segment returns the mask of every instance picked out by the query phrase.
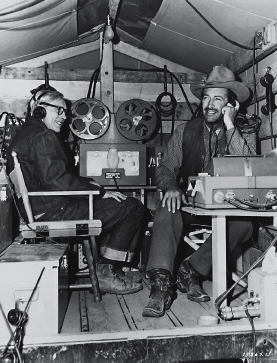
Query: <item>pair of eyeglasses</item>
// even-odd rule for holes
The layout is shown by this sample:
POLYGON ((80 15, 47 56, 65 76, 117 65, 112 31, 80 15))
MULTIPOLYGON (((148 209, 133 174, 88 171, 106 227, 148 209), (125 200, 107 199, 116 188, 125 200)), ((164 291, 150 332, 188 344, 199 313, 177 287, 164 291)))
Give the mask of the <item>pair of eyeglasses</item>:
POLYGON ((38 103, 41 105, 45 105, 56 108, 59 110, 57 111, 58 115, 62 115, 64 112, 65 116, 67 112, 67 109, 61 106, 54 105, 46 102, 42 102, 38 103))

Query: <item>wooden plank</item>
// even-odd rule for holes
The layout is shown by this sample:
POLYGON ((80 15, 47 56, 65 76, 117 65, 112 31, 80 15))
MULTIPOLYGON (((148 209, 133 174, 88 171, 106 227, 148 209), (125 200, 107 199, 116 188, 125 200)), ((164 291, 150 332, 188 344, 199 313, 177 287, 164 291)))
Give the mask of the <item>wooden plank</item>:
MULTIPOLYGON (((213 269, 212 267, 213 273, 213 303, 216 298, 226 290, 226 280, 227 276, 226 263, 226 216, 213 216, 212 219, 212 261, 213 269)), ((227 303, 223 301, 222 306, 223 306, 227 303)))
MULTIPOLYGON (((77 333, 81 332, 81 323, 80 319, 79 302, 79 291, 73 291, 71 294, 68 306, 63 325, 62 324, 61 334, 77 333)), ((90 317, 90 311, 89 313, 89 319, 90 317)))
POLYGON ((124 42, 120 41, 119 43, 114 45, 114 50, 118 52, 129 56, 138 60, 152 65, 156 67, 162 68, 166 65, 169 71, 174 72, 181 72, 186 73, 192 70, 172 62, 168 60, 150 53, 147 51, 138 48, 124 42))
POLYGON ((89 325, 87 309, 86 299, 86 295, 85 291, 79 291, 79 307, 80 313, 81 331, 84 332, 89 332, 89 325))
MULTIPOLYGON (((131 99, 140 99, 147 100, 147 102, 156 102, 158 95, 164 92, 163 84, 157 83, 133 83, 115 82, 114 87, 115 101, 124 102, 131 99)), ((42 82, 38 80, 5 79, 4 79, 1 79, 0 98, 3 99, 29 100, 31 97, 30 90, 36 89, 42 82)), ((65 98, 69 100, 77 100, 87 97, 89 82, 81 81, 50 81, 50 85, 62 93, 63 93, 65 98)), ((194 102, 198 103, 199 101, 191 92, 188 84, 185 84, 183 87, 190 102, 194 102)), ((185 102, 183 94, 179 87, 177 87, 174 93, 177 102, 185 102)), ((95 95, 95 99, 100 99, 100 93, 99 84, 97 84, 95 95)))
POLYGON ((117 296, 114 294, 110 294, 106 293, 108 294, 102 296, 102 300, 99 304, 103 304, 103 308, 105 312, 106 321, 106 325, 109 332, 129 331, 131 330, 127 323, 123 312, 118 302, 117 296))
MULTIPOLYGON (((241 48, 228 59, 225 63, 226 67, 230 68, 235 74, 239 74, 251 67, 252 67, 253 63, 253 51, 244 49, 241 48)), ((256 63, 260 62, 263 58, 264 59, 277 50, 277 43, 265 49, 260 49, 256 50, 255 59, 256 63)), ((253 40, 246 45, 253 49, 253 40)))
MULTIPOLYGON (((103 41, 102 53, 101 58, 102 56, 102 62, 100 70, 100 100, 107 106, 111 113, 115 112, 114 111, 114 94, 113 71, 113 44, 110 40, 106 45, 103 41)), ((102 37, 101 35, 100 40, 102 44, 102 37)))
POLYGON ((111 18, 115 19, 117 12, 120 1, 121 0, 109 0, 109 14, 111 17, 111 18))
MULTIPOLYGON (((164 72, 152 70, 151 71, 133 70, 118 70, 113 70, 114 78, 114 82, 135 83, 160 83, 164 84, 164 72)), ((43 68, 11 67, 1 67, 0 79, 14 79, 37 80, 45 81, 45 72, 43 68)), ((52 80, 58 81, 89 81, 95 70, 93 69, 73 69, 53 68, 49 70, 50 83, 52 80)), ((168 88, 173 80, 173 84, 188 84, 201 83, 205 81, 206 75, 192 71, 186 73, 182 72, 172 72, 175 77, 171 77, 167 72, 167 78, 168 88)))
MULTIPOLYGON (((131 306, 129 306, 126 302, 127 298, 128 300, 128 295, 117 295, 118 302, 120 306, 125 318, 130 330, 137 330, 137 325, 134 318, 131 313, 131 306), (126 296, 126 300, 125 298, 126 296)), ((134 294, 129 294, 132 295, 134 294)))
MULTIPOLYGON (((94 295, 90 293, 91 292, 87 290, 86 292, 85 290, 86 298, 87 309, 88 315, 89 331, 94 333, 108 331, 108 326, 106 313, 104 304, 101 303, 103 302, 95 302, 94 299, 94 295)), ((104 296, 103 294, 102 298, 102 300, 104 296)))
POLYGON ((58 50, 32 59, 21 62, 16 63, 11 65, 11 67, 20 67, 18 68, 27 67, 32 68, 43 67, 46 61, 49 64, 77 56, 99 49, 99 41, 94 41, 88 43, 79 45, 72 47, 58 50))
POLYGON ((59 264, 59 260, 66 250, 68 246, 67 244, 57 244, 53 245, 49 244, 43 245, 44 244, 36 245, 37 244, 29 245, 24 245, 13 243, 1 254, 0 258, 0 262, 7 262, 7 260, 19 262, 44 261, 52 261, 56 264, 59 264))

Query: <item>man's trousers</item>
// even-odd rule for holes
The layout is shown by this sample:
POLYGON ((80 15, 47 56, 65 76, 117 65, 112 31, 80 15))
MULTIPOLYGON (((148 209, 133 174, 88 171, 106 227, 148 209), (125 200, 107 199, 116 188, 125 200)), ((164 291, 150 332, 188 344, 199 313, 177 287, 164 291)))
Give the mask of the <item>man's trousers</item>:
MULTIPOLYGON (((140 231, 144 214, 144 206, 137 198, 129 197, 125 200, 118 201, 112 198, 96 198, 93 204, 94 218, 102 221, 102 229, 104 233, 110 234, 110 237, 106 245, 101 247, 101 254, 106 258, 112 260, 126 262, 131 262, 134 255, 135 249, 139 241, 140 231)), ((49 220, 80 220, 89 218, 89 207, 88 199, 82 198, 77 199, 71 198, 68 202, 56 209, 47 211, 38 221, 49 220)))
MULTIPOLYGON (((180 239, 183 233, 183 229, 185 225, 195 224, 199 224, 202 217, 195 217, 179 210, 174 213, 168 211, 167 206, 163 207, 161 201, 155 213, 150 250, 146 271, 156 268, 160 268, 168 270, 173 276, 175 259, 180 239)), ((228 218, 226 223, 227 245, 227 256, 231 253, 237 245, 250 239, 253 232, 252 222, 246 219, 237 217, 239 218, 228 218)), ((206 277, 210 277, 212 270, 212 235, 210 235, 204 243, 191 255, 189 260, 193 268, 198 272, 206 277)), ((207 218, 204 218, 204 224, 207 224, 207 218)), ((209 221, 211 224, 211 217, 209 221)))

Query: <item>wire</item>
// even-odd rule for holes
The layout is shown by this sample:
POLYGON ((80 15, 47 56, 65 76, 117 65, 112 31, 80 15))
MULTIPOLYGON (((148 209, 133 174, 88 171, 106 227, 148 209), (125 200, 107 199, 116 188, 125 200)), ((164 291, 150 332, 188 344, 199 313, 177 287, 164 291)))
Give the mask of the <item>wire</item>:
POLYGON ((91 98, 90 97, 94 98, 95 96, 97 82, 101 68, 103 59, 104 41, 104 36, 107 24, 107 18, 106 20, 103 29, 103 33, 101 45, 102 48, 101 53, 101 58, 99 63, 99 67, 94 71, 90 80, 89 89, 88 88, 87 98, 91 98), (93 85, 93 89, 92 96, 90 96, 91 94, 92 85, 93 85))
MULTIPOLYGON (((214 305, 218 312, 218 315, 220 315, 220 306, 222 303, 227 297, 227 296, 242 279, 250 273, 263 259, 270 248, 276 244, 277 239, 277 235, 276 235, 271 242, 269 246, 262 254, 250 267, 245 273, 241 275, 239 279, 227 290, 215 299, 214 305)), ((269 233, 263 225, 259 222, 262 227, 269 233)))
POLYGON ((115 176, 113 176, 113 178, 117 191, 120 192, 120 190, 117 183, 115 176))
POLYGON ((249 115, 247 114, 245 115, 238 113, 235 119, 235 125, 242 133, 251 134, 249 133, 254 133, 258 131, 261 125, 262 121, 260 117, 255 114, 249 115))
POLYGON ((45 269, 45 267, 43 267, 35 285, 29 298, 24 310, 22 314, 15 330, 12 337, 11 337, 4 350, 4 354, 6 352, 11 342, 14 338, 14 337, 21 326, 20 327, 21 322, 25 319, 32 299, 40 281, 43 273, 45 269))
MULTIPOLYGON (((237 203, 233 200, 229 199, 223 199, 226 201, 230 204, 234 206, 239 209, 251 211, 255 212, 259 212, 260 211, 259 209, 251 208, 247 206, 247 207, 243 205, 241 205, 237 203)), ((263 212, 266 212, 271 213, 272 211, 273 210, 269 210, 263 209, 263 212)))
MULTIPOLYGON (((185 0, 195 11, 214 31, 224 39, 232 44, 244 49, 251 50, 253 50, 253 48, 243 45, 234 41, 230 39, 225 36, 214 27, 194 6, 187 0, 185 0)), ((258 48, 257 48, 255 49, 260 49, 258 48)))
POLYGON ((271 207, 276 205, 277 204, 277 200, 274 201, 274 202, 266 204, 267 203, 256 203, 254 202, 241 200, 241 199, 235 196, 234 195, 234 199, 239 202, 246 205, 251 207, 254 208, 258 208, 262 209, 267 208, 271 208, 271 207))
POLYGON ((255 363, 256 361, 256 336, 254 324, 253 320, 250 314, 249 313, 248 309, 246 307, 245 312, 248 318, 251 325, 252 331, 252 339, 253 355, 253 359, 255 363))
MULTIPOLYGON (((2 305, 0 301, 0 309, 3 316, 3 317, 8 329, 11 336, 9 344, 6 346, 9 346, 11 341, 12 340, 13 340, 15 349, 20 363, 24 362, 23 361, 23 359, 20 353, 15 340, 14 333, 12 331, 8 321, 5 315, 2 305)), ((3 357, 7 348, 8 347, 6 347, 1 355, 1 357, 3 357)), ((2 362, 2 359, 1 360, 2 362)))
POLYGON ((257 112, 257 94, 256 79, 256 75, 255 66, 256 62, 255 41, 255 36, 253 39, 253 53, 252 58, 253 58, 252 62, 253 86, 253 91, 254 105, 254 109, 255 115, 257 112))

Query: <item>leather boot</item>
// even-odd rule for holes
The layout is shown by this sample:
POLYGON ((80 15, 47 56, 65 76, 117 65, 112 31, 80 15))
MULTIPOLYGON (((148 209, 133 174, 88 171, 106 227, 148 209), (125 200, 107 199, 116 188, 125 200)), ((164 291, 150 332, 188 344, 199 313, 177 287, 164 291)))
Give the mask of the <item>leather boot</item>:
POLYGON ((96 264, 96 273, 98 278, 99 288, 101 292, 105 292, 113 294, 122 294, 120 295, 130 294, 138 291, 143 288, 141 284, 131 281, 126 275, 126 279, 123 279, 119 276, 117 268, 115 266, 108 264, 96 264))
POLYGON ((199 302, 209 301, 210 299, 207 293, 203 290, 202 286, 202 281, 201 277, 202 275, 197 272, 191 265, 188 260, 184 260, 181 265, 178 272, 177 277, 177 288, 182 292, 187 293, 187 298, 192 301, 199 302))
POLYGON ((133 274, 125 273, 120 266, 115 266, 115 267, 117 271, 118 276, 125 281, 129 280, 128 279, 132 282, 137 283, 142 283, 142 279, 140 275, 138 274, 133 274))
POLYGON ((149 271, 148 276, 150 277, 151 289, 149 298, 150 298, 146 306, 144 307, 142 315, 144 317, 161 317, 165 314, 165 310, 167 310, 170 308, 173 297, 173 285, 171 273, 168 270, 156 268, 149 271))

